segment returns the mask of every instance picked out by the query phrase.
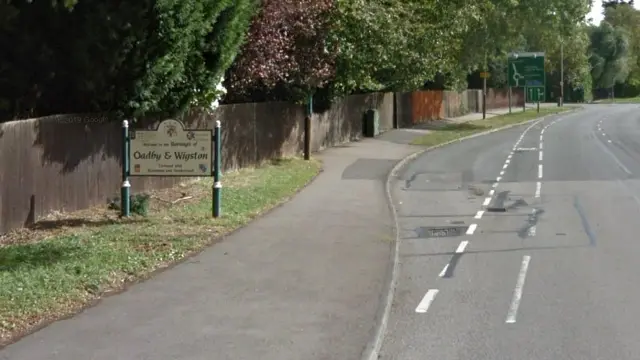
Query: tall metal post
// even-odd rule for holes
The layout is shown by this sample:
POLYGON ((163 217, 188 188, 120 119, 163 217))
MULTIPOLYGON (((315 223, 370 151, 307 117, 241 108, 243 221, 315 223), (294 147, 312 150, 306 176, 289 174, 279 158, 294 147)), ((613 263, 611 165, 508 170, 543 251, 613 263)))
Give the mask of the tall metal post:
POLYGON ((561 40, 561 60, 560 89, 560 96, 559 107, 563 106, 564 98, 564 57, 563 40, 561 40))
POLYGON ((488 66, 487 59, 487 55, 485 51, 485 61, 484 68, 486 73, 484 74, 483 79, 483 96, 482 100, 483 104, 483 119, 486 119, 486 104, 487 84, 488 66))
POLYGON ((121 209, 121 216, 126 217, 130 216, 130 190, 129 173, 130 169, 129 158, 129 124, 127 120, 122 121, 122 141, 123 139, 122 148, 122 177, 120 209, 121 209))
POLYGON ((509 114, 513 113, 512 112, 512 89, 510 85, 508 88, 508 98, 509 110, 509 114))
POLYGON ((313 95, 309 96, 304 122, 304 136, 305 134, 304 143, 304 160, 310 160, 311 144, 311 119, 313 111, 313 95))
POLYGON ((213 217, 218 218, 221 214, 221 191, 222 187, 221 178, 221 145, 222 141, 221 134, 221 122, 217 120, 215 124, 214 141, 215 145, 214 156, 214 174, 213 197, 213 217))

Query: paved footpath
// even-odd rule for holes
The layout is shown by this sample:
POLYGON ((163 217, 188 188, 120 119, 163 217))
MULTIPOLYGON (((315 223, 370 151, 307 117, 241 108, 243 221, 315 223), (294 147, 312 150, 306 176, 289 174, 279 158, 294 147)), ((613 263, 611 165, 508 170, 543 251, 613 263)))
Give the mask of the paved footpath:
MULTIPOLYGON (((386 295, 395 229, 385 195, 384 180, 395 163, 419 149, 408 144, 415 136, 424 134, 426 130, 393 130, 376 139, 369 139, 326 150, 317 155, 324 161, 324 170, 315 181, 288 203, 231 235, 221 242, 186 262, 120 294, 106 299, 96 306, 70 319, 57 322, 0 351, 1 360, 124 360, 251 359, 272 360, 359 359, 376 332, 377 318, 386 295)), ((505 111, 489 111, 491 116, 505 111)))

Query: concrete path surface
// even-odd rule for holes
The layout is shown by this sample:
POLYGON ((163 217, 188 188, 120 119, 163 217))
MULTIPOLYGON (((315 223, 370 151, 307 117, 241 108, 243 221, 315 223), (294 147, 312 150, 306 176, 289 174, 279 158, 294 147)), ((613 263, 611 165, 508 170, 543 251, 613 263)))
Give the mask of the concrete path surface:
POLYGON ((219 360, 358 359, 374 331, 376 316, 387 279, 391 247, 396 236, 384 190, 384 182, 388 172, 397 161, 416 150, 411 146, 375 139, 368 139, 327 150, 318 155, 324 162, 324 170, 314 182, 288 203, 242 229, 190 260, 118 295, 106 299, 98 305, 71 319, 57 322, 0 351, 0 359, 7 360, 177 360, 219 360))
POLYGON ((107 298, 98 305, 70 319, 57 322, 0 351, 1 360, 245 360, 310 360, 321 359, 344 360, 359 359, 375 332, 382 299, 386 296, 392 247, 395 240, 395 229, 384 192, 384 182, 389 171, 396 162, 419 149, 406 144, 426 131, 394 130, 376 139, 369 139, 326 150, 318 155, 324 162, 324 170, 314 182, 288 203, 242 229, 190 260, 118 295, 107 298))

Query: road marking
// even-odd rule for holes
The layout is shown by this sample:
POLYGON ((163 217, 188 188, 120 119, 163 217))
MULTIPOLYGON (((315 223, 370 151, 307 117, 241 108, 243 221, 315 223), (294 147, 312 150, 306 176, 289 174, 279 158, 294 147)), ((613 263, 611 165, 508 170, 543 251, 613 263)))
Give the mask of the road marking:
POLYGON ((506 169, 508 167, 508 163, 506 163, 503 165, 503 169, 506 169))
POLYGON ((450 265, 451 264, 447 263, 439 274, 439 277, 444 277, 446 274, 450 265))
POLYGON ((603 132, 602 131, 602 136, 606 136, 607 135, 603 132))
POLYGON ((456 248, 456 253, 463 253, 466 248, 468 244, 468 241, 462 241, 459 245, 457 249, 456 248))
POLYGON ((539 147, 540 150, 544 149, 543 148, 543 142, 540 142, 539 147))
POLYGON ((623 171, 629 175, 632 175, 631 171, 613 154, 609 148, 599 141, 595 141, 601 148, 601 149, 611 157, 623 171))
POLYGON ((609 138, 608 143, 612 143, 612 142, 609 138))
POLYGON ((502 180, 502 177, 500 176, 496 178, 496 182, 498 182, 502 180))
POLYGON ((503 169, 500 173, 500 176, 503 176, 505 172, 503 169))
POLYGON ((541 182, 538 181, 536 184, 535 197, 535 198, 539 198, 541 193, 541 182))
POLYGON ((539 154, 539 161, 543 161, 543 151, 540 151, 539 154))
POLYGON ((473 235, 478 225, 476 224, 471 224, 467 230, 466 233, 466 235, 473 235))
POLYGON ((495 190, 493 189, 491 190, 490 190, 488 195, 491 196, 493 196, 495 192, 495 190))
POLYGON ((547 127, 545 126, 541 131, 541 137, 543 135, 547 127))
POLYGON ((487 197, 487 199, 486 197, 483 203, 483 206, 488 206, 491 201, 491 197, 487 197))
POLYGON ((512 300, 511 305, 507 314, 506 323, 515 323, 518 309, 520 303, 522 298, 522 293, 526 277, 529 264, 531 257, 527 255, 523 257, 520 271, 518 277, 512 300))
POLYGON ((438 292, 440 291, 436 289, 429 289, 422 299, 418 305, 415 310, 416 313, 426 313, 438 292))
POLYGON ((499 185, 498 184, 497 182, 493 184, 492 187, 495 188, 499 185))
POLYGON ((521 152, 526 151, 534 151, 538 149, 535 148, 518 148, 515 150, 521 152))
POLYGON ((481 210, 477 212, 474 218, 477 219, 481 219, 484 213, 484 212, 485 211, 481 210))
POLYGON ((542 178, 543 176, 543 168, 542 164, 539 164, 538 167, 538 178, 542 178))
POLYGON ((512 160, 508 159, 505 161, 505 165, 506 163, 507 165, 511 163, 509 162, 512 160))

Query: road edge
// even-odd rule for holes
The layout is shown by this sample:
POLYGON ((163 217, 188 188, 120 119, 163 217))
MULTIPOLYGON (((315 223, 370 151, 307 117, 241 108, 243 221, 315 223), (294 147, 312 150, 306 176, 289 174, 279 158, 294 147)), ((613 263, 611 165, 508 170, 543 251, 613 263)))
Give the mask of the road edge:
POLYGON ((386 292, 382 305, 379 309, 376 317, 377 321, 374 337, 367 345, 362 355, 361 360, 378 360, 385 336, 392 305, 395 295, 395 291, 399 274, 399 265, 400 235, 399 222, 397 212, 397 208, 393 200, 392 194, 391 185, 398 173, 409 163, 424 153, 455 143, 524 125, 538 121, 542 121, 553 116, 564 115, 584 109, 584 106, 577 106, 569 110, 536 118, 519 123, 508 125, 460 138, 436 145, 421 149, 400 159, 387 174, 385 182, 385 193, 387 202, 392 214, 392 223, 395 229, 395 237, 393 246, 391 248, 390 263, 387 277, 389 280, 385 286, 383 294, 386 292))

